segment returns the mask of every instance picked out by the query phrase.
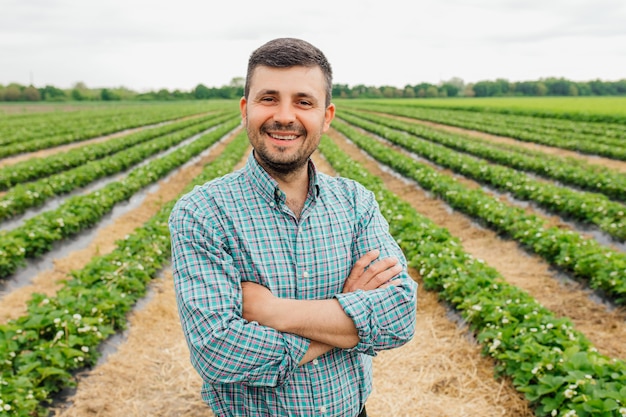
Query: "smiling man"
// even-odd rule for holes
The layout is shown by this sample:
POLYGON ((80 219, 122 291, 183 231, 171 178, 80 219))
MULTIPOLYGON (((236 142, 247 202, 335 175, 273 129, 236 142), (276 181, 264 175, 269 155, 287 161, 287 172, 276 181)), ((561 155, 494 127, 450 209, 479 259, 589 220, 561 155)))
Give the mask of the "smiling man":
POLYGON ((204 382, 201 394, 217 416, 366 416, 365 403, 372 389, 372 357, 378 351, 401 346, 414 336, 417 285, 407 274, 405 257, 390 234, 372 193, 352 180, 319 174, 310 158, 335 116, 335 107, 331 102, 332 70, 322 51, 305 41, 280 37, 261 46, 250 55, 244 95, 239 105, 253 151, 244 168, 196 188, 178 201, 170 216, 172 262, 179 313, 193 364, 204 382))

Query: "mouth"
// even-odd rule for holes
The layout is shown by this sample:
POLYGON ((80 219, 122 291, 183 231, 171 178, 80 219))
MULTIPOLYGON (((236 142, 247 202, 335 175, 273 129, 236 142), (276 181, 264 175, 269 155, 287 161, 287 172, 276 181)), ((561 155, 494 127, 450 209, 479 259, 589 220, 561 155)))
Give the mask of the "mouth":
POLYGON ((275 133, 267 132, 268 136, 269 136, 273 139, 280 141, 292 141, 298 138, 299 136, 298 134, 290 133, 275 133))

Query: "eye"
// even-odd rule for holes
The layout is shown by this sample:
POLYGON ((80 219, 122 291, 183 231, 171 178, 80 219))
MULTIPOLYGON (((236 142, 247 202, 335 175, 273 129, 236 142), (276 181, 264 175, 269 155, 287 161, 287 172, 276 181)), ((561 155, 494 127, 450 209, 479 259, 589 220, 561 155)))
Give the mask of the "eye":
POLYGON ((304 107, 310 107, 314 104, 310 101, 308 100, 299 100, 298 103, 299 106, 304 107))

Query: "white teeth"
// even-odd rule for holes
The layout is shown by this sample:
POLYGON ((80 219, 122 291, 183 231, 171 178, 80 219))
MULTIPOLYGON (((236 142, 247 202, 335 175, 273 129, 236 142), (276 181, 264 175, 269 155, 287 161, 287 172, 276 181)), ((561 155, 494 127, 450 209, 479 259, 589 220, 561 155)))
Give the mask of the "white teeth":
POLYGON ((282 135, 273 134, 269 135, 271 136, 275 139, 282 140, 293 140, 297 138, 297 135, 282 135))

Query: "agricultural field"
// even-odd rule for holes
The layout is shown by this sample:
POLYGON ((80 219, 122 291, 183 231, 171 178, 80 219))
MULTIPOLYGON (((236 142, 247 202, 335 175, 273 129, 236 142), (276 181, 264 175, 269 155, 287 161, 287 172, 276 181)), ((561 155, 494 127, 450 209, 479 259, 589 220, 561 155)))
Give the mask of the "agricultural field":
MULTIPOLYGON (((420 283, 415 339, 399 349, 379 353, 374 360, 374 391, 367 404, 369 416, 626 416, 626 110, 615 98, 595 99, 595 106, 573 97, 570 101, 513 99, 447 100, 337 100, 337 117, 313 158, 320 172, 356 179, 372 190, 411 266, 411 275, 420 283)), ((175 201, 194 186, 242 167, 250 150, 235 101, 69 106, 0 106, 0 416, 213 416, 199 396, 201 382, 191 365, 177 315, 169 259, 168 215, 175 201)))

